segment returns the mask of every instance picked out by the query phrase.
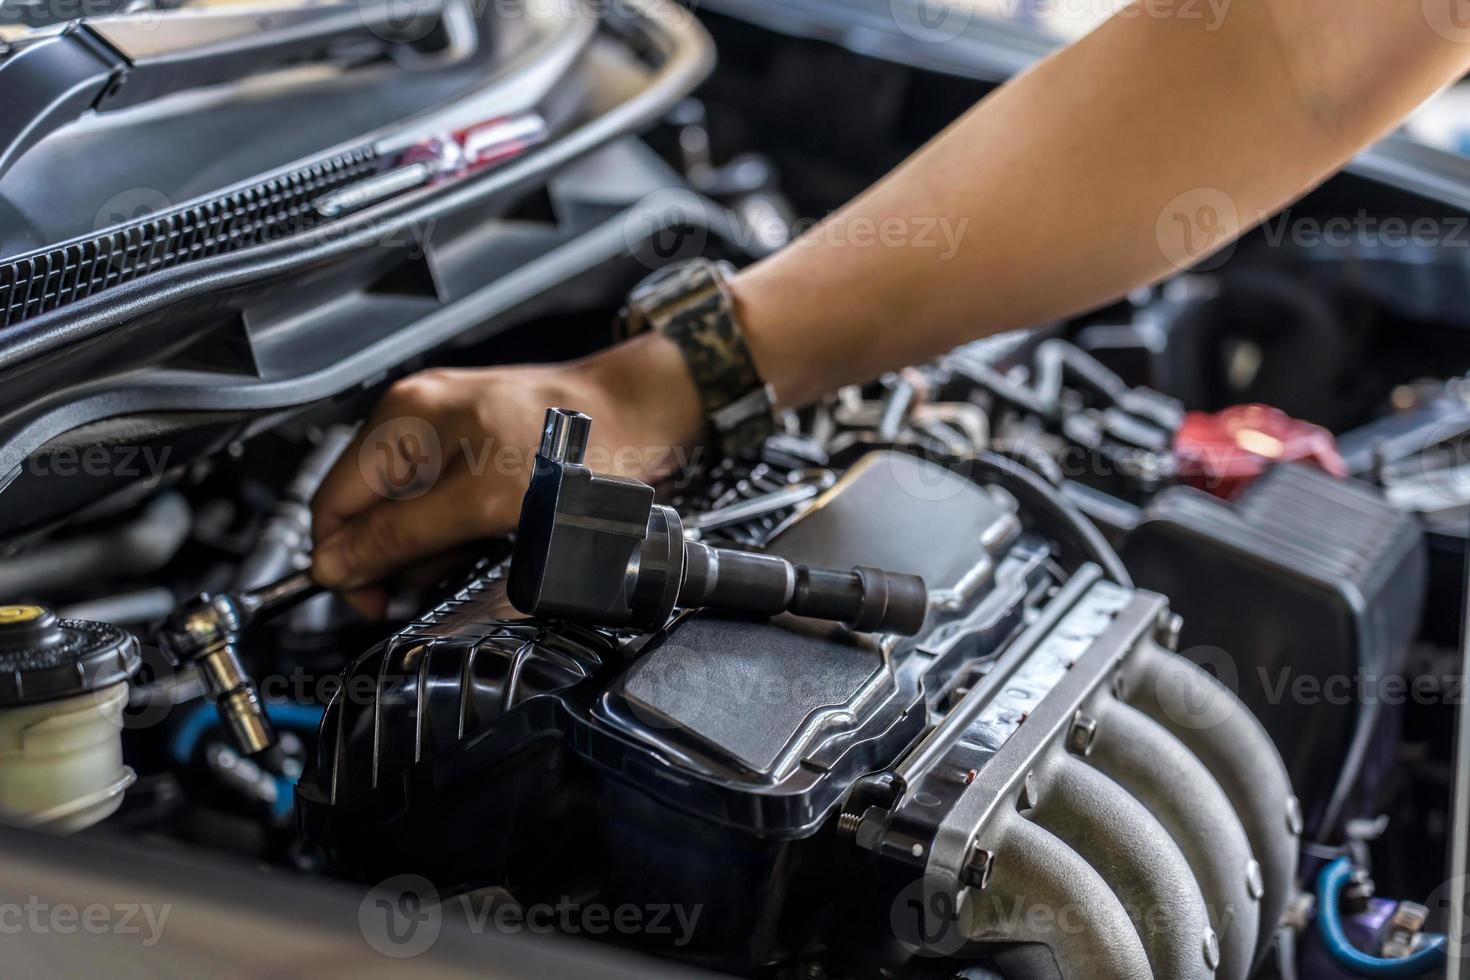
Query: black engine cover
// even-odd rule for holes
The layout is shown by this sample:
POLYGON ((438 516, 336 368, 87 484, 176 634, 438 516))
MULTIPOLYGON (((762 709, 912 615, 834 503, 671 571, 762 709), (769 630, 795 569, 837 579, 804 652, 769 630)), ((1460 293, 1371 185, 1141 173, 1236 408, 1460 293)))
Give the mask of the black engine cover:
POLYGON ((687 902, 705 909, 683 956, 740 970, 781 956, 788 927, 804 903, 771 901, 773 893, 832 886, 834 865, 855 863, 854 849, 821 832, 857 778, 890 765, 926 730, 930 707, 961 668, 993 655, 1020 629, 1026 608, 1040 603, 1050 582, 1047 550, 1021 530, 1011 505, 963 477, 898 453, 873 453, 856 465, 804 515, 774 537, 769 550, 796 561, 836 566, 869 563, 924 575, 934 596, 926 634, 908 640, 852 633, 840 627, 789 617, 770 622, 687 615, 659 634, 632 635, 522 619, 505 600, 503 566, 491 567, 447 602, 350 666, 324 720, 317 753, 297 789, 304 834, 325 847, 340 872, 371 880, 408 872, 427 876, 444 894, 492 885, 507 887, 522 904, 570 896, 607 903, 687 902), (930 644, 962 617, 969 638, 964 644, 930 644), (824 856, 840 846, 841 861, 824 856))

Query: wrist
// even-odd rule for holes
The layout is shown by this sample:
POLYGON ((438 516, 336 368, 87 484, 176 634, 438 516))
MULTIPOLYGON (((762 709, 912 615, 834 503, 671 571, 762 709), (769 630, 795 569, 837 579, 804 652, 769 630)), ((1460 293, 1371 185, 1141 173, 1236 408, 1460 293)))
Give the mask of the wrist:
POLYGON ((818 399, 825 393, 811 363, 805 364, 805 370, 800 369, 801 359, 792 352, 779 350, 783 338, 788 338, 799 328, 794 319, 804 308, 804 304, 787 302, 772 286, 771 277, 764 274, 765 264, 757 264, 731 277, 728 283, 732 304, 754 366, 773 394, 774 407, 778 410, 798 408, 818 399))
MULTIPOLYGON (((630 460, 635 452, 644 456, 643 475, 664 476, 681 455, 704 443, 705 422, 698 393, 677 345, 661 334, 649 332, 577 362, 571 368, 591 402, 588 412, 594 419, 593 439, 614 453, 625 452, 630 460)), ((625 464, 619 469, 633 469, 625 464)))

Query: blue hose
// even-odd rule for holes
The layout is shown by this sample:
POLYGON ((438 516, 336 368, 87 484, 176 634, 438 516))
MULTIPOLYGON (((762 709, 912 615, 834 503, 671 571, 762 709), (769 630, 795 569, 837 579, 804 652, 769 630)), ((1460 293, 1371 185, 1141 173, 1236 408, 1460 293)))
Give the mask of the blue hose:
MULTIPOLYGON (((221 725, 213 705, 202 703, 193 706, 172 731, 168 740, 169 753, 181 764, 188 764, 202 738, 208 732, 221 725)), ((287 702, 270 702, 265 706, 271 721, 281 727, 316 732, 324 714, 324 708, 318 705, 306 705, 287 702)), ((283 776, 274 775, 277 793, 272 815, 280 819, 288 817, 294 805, 294 781, 283 776)))
POLYGON ((1318 877, 1317 904, 1317 922, 1324 949, 1331 959, 1342 969, 1356 976, 1375 978, 1401 978, 1418 976, 1442 966, 1446 957, 1445 936, 1426 934, 1420 948, 1405 958, 1387 959, 1366 954, 1353 945, 1344 928, 1340 917, 1339 903, 1343 887, 1353 878, 1353 864, 1348 857, 1339 857, 1323 868, 1318 877))

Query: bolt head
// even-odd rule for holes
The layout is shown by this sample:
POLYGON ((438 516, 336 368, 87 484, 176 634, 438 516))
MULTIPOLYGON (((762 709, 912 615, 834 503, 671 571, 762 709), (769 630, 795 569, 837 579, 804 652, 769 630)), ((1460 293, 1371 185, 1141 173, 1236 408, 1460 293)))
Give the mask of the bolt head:
POLYGON ((1287 828, 1293 836, 1300 836, 1303 830, 1304 822, 1301 804, 1298 798, 1293 796, 1288 799, 1286 809, 1286 816, 1287 828))
POLYGON ((966 886, 982 890, 987 887, 994 865, 994 854, 976 844, 972 844, 964 867, 962 871, 962 881, 966 886))
POLYGON ((1095 719, 1079 711, 1075 716, 1067 737, 1067 746, 1073 753, 1084 756, 1088 755, 1091 751, 1096 738, 1098 723, 1095 719))
POLYGON ((1177 652, 1183 625, 1183 617, 1171 611, 1166 608, 1160 612, 1158 619, 1155 625, 1155 639, 1158 644, 1168 650, 1177 652))
POLYGON ((1035 808, 1039 802, 1037 780, 1034 772, 1028 771, 1024 779, 1018 798, 1018 809, 1023 811, 1035 808))
POLYGON ((1246 876, 1248 893, 1252 899, 1258 900, 1263 897, 1265 890, 1262 868, 1256 860, 1252 859, 1247 863, 1246 876))
POLYGON ((1220 960, 1220 949, 1217 934, 1212 930, 1207 930, 1203 942, 1203 954, 1206 965, 1212 971, 1218 968, 1220 960))

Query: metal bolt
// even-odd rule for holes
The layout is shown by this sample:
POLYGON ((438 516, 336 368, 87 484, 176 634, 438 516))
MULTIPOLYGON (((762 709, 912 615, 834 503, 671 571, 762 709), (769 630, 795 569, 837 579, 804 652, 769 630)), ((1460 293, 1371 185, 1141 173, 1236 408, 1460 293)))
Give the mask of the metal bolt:
POLYGON ((1018 809, 1023 811, 1035 808, 1039 802, 1037 782, 1034 772, 1028 771, 1024 779, 1018 799, 1018 809))
POLYGON ((840 814, 837 824, 837 833, 841 836, 847 838, 855 838, 861 819, 861 814, 845 812, 840 814))
POLYGON ((965 865, 961 873, 961 880, 966 886, 982 890, 987 887, 994 865, 994 854, 972 843, 965 865))
POLYGON ((1258 900, 1263 897, 1265 889, 1262 868, 1256 860, 1252 859, 1248 862, 1246 870, 1246 877, 1248 893, 1252 899, 1258 900))
POLYGON ((1293 796, 1288 799, 1286 809, 1286 821, 1289 832, 1294 836, 1300 836, 1303 830, 1304 822, 1301 804, 1298 798, 1293 796))
POLYGON ((1289 926, 1299 932, 1307 928, 1313 920, 1315 911, 1315 896, 1308 892, 1304 892, 1299 894, 1289 902, 1286 909, 1283 913, 1281 921, 1283 925, 1289 926))
POLYGON ((1155 625, 1154 638, 1159 645, 1170 651, 1177 651, 1183 624, 1183 618, 1179 614, 1171 612, 1167 608, 1161 611, 1155 625))
POLYGON ((1067 744, 1070 751, 1083 756, 1089 755, 1096 737, 1097 729, 1097 720, 1079 711, 1075 715, 1067 737, 1067 744))
POLYGON ((1212 971, 1218 968, 1220 960, 1220 949, 1217 934, 1212 930, 1208 930, 1205 935, 1203 943, 1203 953, 1206 966, 1212 971))

